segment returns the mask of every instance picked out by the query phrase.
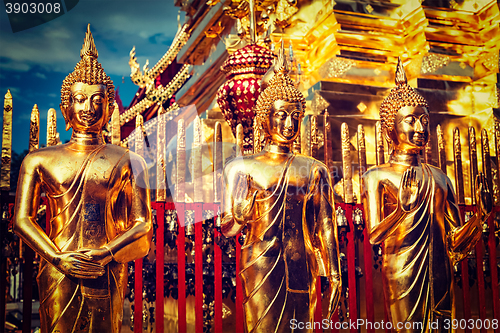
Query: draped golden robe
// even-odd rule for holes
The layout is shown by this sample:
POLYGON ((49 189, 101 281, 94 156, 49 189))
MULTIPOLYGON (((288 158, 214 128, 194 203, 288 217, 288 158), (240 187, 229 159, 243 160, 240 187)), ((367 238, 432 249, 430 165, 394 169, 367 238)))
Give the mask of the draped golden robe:
MULTIPOLYGON (((404 332, 432 332, 431 322, 440 321, 438 331, 445 331, 442 319, 454 319, 453 265, 464 257, 470 251, 477 241, 477 233, 471 233, 459 239, 455 233, 460 225, 460 211, 456 203, 454 191, 450 180, 440 169, 422 163, 423 180, 419 190, 417 206, 411 211, 403 214, 396 223, 397 227, 382 238, 378 226, 372 228, 370 236, 371 243, 383 243, 383 268, 384 294, 393 326, 393 331, 404 332), (396 323, 422 323, 421 329, 417 327, 397 329, 396 323)), ((381 166, 370 170, 363 176, 365 184, 370 182, 370 177, 375 176, 387 183, 384 176, 387 171, 381 166)), ((397 193, 392 193, 392 197, 397 197, 397 193)))
MULTIPOLYGON (((312 322, 316 299, 316 282, 319 274, 331 277, 330 290, 338 296, 340 288, 340 281, 336 229, 333 223, 333 199, 329 175, 324 164, 306 156, 292 155, 277 168, 276 177, 270 182, 271 186, 264 188, 257 177, 253 178, 256 184, 251 184, 259 193, 256 200, 252 218, 246 224, 248 228, 246 240, 241 249, 241 269, 240 273, 245 297, 243 303, 247 332, 293 332, 292 321, 304 323, 312 322)), ((230 163, 225 169, 225 173, 231 180, 234 170, 245 170, 245 166, 253 164, 262 171, 266 167, 260 164, 258 157, 254 159, 250 156, 230 163)), ((307 329, 302 330, 296 329, 295 332, 312 332, 307 329)))
MULTIPOLYGON (((74 178, 57 186, 53 181, 58 175, 42 165, 32 168, 30 166, 49 154, 58 152, 63 161, 65 145, 45 148, 30 153, 23 163, 27 165, 21 170, 31 178, 42 179, 37 185, 45 191, 52 216, 50 222, 50 239, 60 251, 76 251, 80 249, 94 249, 102 247, 131 228, 137 220, 148 220, 149 198, 145 174, 134 174, 133 169, 146 171, 144 161, 139 156, 123 148, 113 145, 102 145, 86 152, 79 152, 74 161, 78 166, 74 178)), ((62 273, 51 264, 42 259, 37 279, 40 293, 40 315, 42 332, 59 333, 73 332, 116 333, 120 331, 123 313, 123 304, 127 281, 127 262, 143 256, 145 246, 149 247, 149 242, 143 243, 147 235, 114 254, 114 259, 105 268, 105 274, 97 279, 78 279, 62 273), (136 250, 129 251, 134 245, 136 250)))

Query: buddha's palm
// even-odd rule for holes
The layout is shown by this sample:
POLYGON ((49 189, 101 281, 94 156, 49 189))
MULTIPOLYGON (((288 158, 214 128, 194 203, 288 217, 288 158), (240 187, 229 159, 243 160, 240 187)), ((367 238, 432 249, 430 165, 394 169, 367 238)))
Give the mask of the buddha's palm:
POLYGON ((234 196, 232 197, 233 217, 237 222, 242 223, 246 221, 252 214, 253 209, 255 202, 257 191, 253 192, 253 195, 250 190, 252 182, 252 177, 249 175, 240 175, 238 178, 234 196))
POLYGON ((398 200, 401 207, 404 211, 410 211, 415 208, 418 200, 418 196, 420 184, 420 182, 417 178, 417 172, 413 167, 409 167, 403 174, 400 185, 398 196, 399 200, 398 200))
POLYGON ((492 196, 488 186, 488 184, 483 173, 480 173, 476 178, 476 208, 480 218, 482 220, 490 214, 492 210, 493 205, 492 200, 492 196))

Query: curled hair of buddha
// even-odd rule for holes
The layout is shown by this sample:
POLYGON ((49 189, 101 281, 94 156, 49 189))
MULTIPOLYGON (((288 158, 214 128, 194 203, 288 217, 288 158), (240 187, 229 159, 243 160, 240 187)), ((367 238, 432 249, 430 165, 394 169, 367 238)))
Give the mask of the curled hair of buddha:
POLYGON ((257 100, 254 109, 255 114, 254 123, 254 149, 258 152, 262 146, 267 141, 268 137, 267 129, 265 125, 268 121, 274 102, 280 100, 288 102, 300 102, 302 105, 302 116, 305 110, 305 99, 302 93, 296 88, 294 83, 289 74, 288 64, 286 58, 283 45, 282 44, 278 57, 274 66, 274 74, 266 88, 262 91, 257 100))
POLYGON ((424 107, 428 109, 427 101, 415 90, 408 84, 406 74, 401 60, 399 57, 396 71, 395 80, 396 86, 392 88, 389 94, 381 104, 379 113, 381 121, 382 130, 385 134, 387 139, 390 139, 390 134, 393 130, 397 112, 403 107, 408 106, 416 107, 419 106, 424 107))
MULTIPOLYGON (((99 84, 106 85, 107 89, 109 117, 111 116, 114 106, 114 98, 115 96, 113 83, 109 76, 105 73, 101 65, 97 60, 98 54, 90 29, 90 23, 87 27, 84 43, 80 52, 81 59, 75 67, 73 72, 71 73, 64 79, 61 90, 61 109, 66 119, 67 117, 65 114, 64 110, 68 108, 70 104, 71 94, 71 87, 78 82, 94 85, 99 84)), ((107 122, 110 119, 106 119, 107 122)))

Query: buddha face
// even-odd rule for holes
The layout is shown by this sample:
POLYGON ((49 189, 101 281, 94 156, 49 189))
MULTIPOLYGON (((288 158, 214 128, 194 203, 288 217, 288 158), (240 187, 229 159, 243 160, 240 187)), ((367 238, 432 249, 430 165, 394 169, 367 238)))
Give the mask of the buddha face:
POLYGON ((394 142, 398 150, 420 150, 425 147, 426 143, 428 142, 429 132, 429 113, 426 107, 419 106, 415 107, 409 106, 405 106, 400 109, 396 115, 394 133, 394 142))
POLYGON ((70 105, 66 111, 66 115, 69 123, 74 130, 90 132, 100 132, 107 118, 108 108, 108 104, 107 89, 106 85, 97 84, 91 85, 85 83, 77 82, 71 88, 70 105))
POLYGON ((298 134, 302 113, 302 106, 301 102, 290 102, 279 100, 272 104, 268 127, 269 133, 272 142, 280 144, 290 144, 295 140, 298 134))

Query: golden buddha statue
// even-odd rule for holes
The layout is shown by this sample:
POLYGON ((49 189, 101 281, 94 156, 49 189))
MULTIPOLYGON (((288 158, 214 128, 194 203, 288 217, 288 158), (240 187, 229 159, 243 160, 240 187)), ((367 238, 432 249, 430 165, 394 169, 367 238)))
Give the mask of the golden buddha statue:
POLYGON ((438 168, 421 162, 419 155, 426 145, 429 135, 429 112, 426 100, 408 85, 403 66, 399 59, 396 74, 396 85, 380 106, 380 113, 382 129, 392 149, 388 163, 370 169, 362 176, 363 188, 362 196, 371 244, 383 244, 383 275, 385 300, 394 331, 401 332, 426 332, 451 330, 450 320, 454 318, 453 266, 467 256, 481 236, 483 223, 491 210, 491 196, 483 176, 478 176, 477 201, 477 211, 467 223, 463 224, 451 180, 438 168))
POLYGON ((246 226, 247 230, 245 242, 241 249, 241 266, 240 277, 243 283, 245 326, 247 332, 312 332, 311 328, 293 329, 312 322, 316 299, 316 282, 319 275, 329 277, 329 316, 335 309, 339 300, 341 287, 337 232, 334 222, 333 194, 330 177, 326 166, 313 158, 293 153, 291 147, 298 134, 305 107, 305 100, 301 92, 297 90, 288 74, 288 67, 282 48, 275 70, 275 74, 256 102, 256 116, 254 125, 256 136, 255 148, 265 145, 260 153, 235 159, 228 163, 224 169, 224 179, 223 214, 221 222, 222 233, 228 237, 236 235, 246 226))
POLYGON ((145 162, 141 157, 119 146, 104 143, 102 130, 112 115, 114 96, 114 85, 97 60, 98 54, 88 26, 81 54, 81 60, 63 82, 61 94, 61 107, 68 129, 73 128, 71 140, 66 144, 35 150, 24 159, 19 175, 14 217, 14 230, 42 259, 37 279, 40 293, 41 332, 108 332, 119 333, 122 324, 124 295, 127 283, 127 262, 145 256, 149 250, 152 234, 151 209, 145 162), (48 224, 48 234, 36 223, 36 216, 42 190, 46 195, 51 218, 48 224))

